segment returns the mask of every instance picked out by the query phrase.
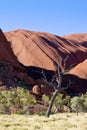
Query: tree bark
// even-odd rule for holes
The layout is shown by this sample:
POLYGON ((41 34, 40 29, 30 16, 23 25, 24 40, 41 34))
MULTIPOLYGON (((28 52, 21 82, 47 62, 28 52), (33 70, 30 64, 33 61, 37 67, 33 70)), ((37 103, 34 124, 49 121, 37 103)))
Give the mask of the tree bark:
POLYGON ((47 110, 46 117, 49 117, 51 113, 51 111, 54 101, 60 90, 61 89, 57 89, 51 99, 49 106, 47 110))

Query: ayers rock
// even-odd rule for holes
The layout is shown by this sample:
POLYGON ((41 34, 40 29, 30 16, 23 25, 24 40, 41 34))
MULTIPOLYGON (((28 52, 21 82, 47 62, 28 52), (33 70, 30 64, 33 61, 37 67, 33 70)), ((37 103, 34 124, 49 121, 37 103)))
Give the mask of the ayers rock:
POLYGON ((69 57, 67 61, 67 68, 72 65, 76 65, 82 62, 86 59, 87 59, 87 34, 75 34, 62 37, 47 33, 42 32, 38 32, 25 30, 17 30, 4 33, 0 30, 0 63, 3 63, 3 64, 0 65, 1 69, 0 67, 1 74, 0 77, 0 81, 2 81, 10 86, 14 86, 20 82, 20 81, 31 83, 29 84, 34 84, 36 83, 35 79, 40 79, 41 74, 37 72, 40 68, 40 72, 43 68, 47 73, 46 77, 47 76, 51 78, 53 73, 56 69, 54 65, 54 63, 58 64, 60 60, 60 59, 64 60, 68 54, 69 57), (36 72, 34 71, 33 70, 33 69, 37 71, 36 72), (29 72, 31 71, 32 73, 29 72))
POLYGON ((54 64, 52 64, 56 62, 58 65, 59 59, 65 59, 68 54, 69 56, 69 57, 67 61, 67 65, 68 67, 73 64, 75 65, 83 61, 87 58, 87 34, 81 34, 69 35, 64 37, 60 37, 52 34, 41 32, 30 31, 24 30, 14 30, 16 31, 12 31, 5 33, 5 35, 7 39, 11 44, 10 44, 13 51, 15 55, 18 59, 23 65, 28 67, 29 66, 34 66, 50 70, 55 70, 54 64))

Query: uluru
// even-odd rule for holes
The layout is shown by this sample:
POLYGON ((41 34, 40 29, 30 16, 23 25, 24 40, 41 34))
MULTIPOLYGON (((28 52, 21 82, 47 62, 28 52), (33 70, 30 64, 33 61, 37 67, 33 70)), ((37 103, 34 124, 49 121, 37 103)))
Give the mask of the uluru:
POLYGON ((58 60, 62 58, 63 59, 65 59, 68 54, 69 56, 69 60, 68 58, 67 65, 69 66, 73 64, 75 64, 75 65, 83 61, 87 58, 87 34, 78 34, 73 36, 73 35, 62 37, 54 35, 49 33, 39 32, 24 30, 14 30, 16 31, 12 31, 5 33, 5 35, 8 41, 11 42, 11 47, 14 53, 18 59, 23 65, 28 66, 35 66, 40 67, 45 69, 54 70, 55 70, 55 68, 53 64, 53 62, 56 62, 58 65, 58 60), (80 38, 83 37, 82 39, 80 38))
POLYGON ((6 78, 5 74, 1 75, 0 74, 1 85, 4 84, 8 84, 8 86, 15 87, 18 82, 22 81, 26 84, 27 82, 26 88, 31 89, 30 86, 30 85, 34 85, 38 82, 35 81, 39 80, 38 84, 39 83, 42 82, 42 76, 44 75, 41 75, 42 70, 44 70, 47 79, 50 80, 52 79, 52 75, 55 74, 56 68, 54 64, 55 62, 58 66, 60 60, 64 60, 68 55, 68 58, 66 68, 67 69, 73 66, 73 69, 70 70, 70 74, 77 76, 80 78, 85 78, 87 81, 87 70, 86 66, 87 58, 87 34, 73 34, 66 36, 58 36, 53 34, 42 32, 31 31, 27 30, 20 29, 16 30, 15 30, 8 32, 3 33, 1 29, 0 32, 0 49, 1 47, 0 54, 0 63, 2 63, 7 67, 2 68, 4 67, 0 68, 5 70, 4 71, 6 70, 8 74, 6 78), (82 66, 86 65, 85 66, 85 67, 83 71, 82 66), (80 74, 83 76, 82 77, 78 75, 80 74))

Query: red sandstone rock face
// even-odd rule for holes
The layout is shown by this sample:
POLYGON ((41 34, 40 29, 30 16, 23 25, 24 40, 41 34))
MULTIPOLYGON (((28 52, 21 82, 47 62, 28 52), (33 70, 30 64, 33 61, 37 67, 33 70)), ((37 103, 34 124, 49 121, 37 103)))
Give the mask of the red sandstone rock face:
POLYGON ((52 34, 46 33, 35 32, 31 31, 21 30, 15 30, 17 31, 13 31, 6 33, 5 34, 8 40, 9 41, 11 42, 11 46, 15 55, 16 55, 18 59, 23 65, 28 66, 35 66, 51 70, 55 70, 55 68, 53 62, 56 62, 58 65, 58 60, 61 59, 65 59, 66 56, 69 55, 69 60, 68 58, 67 64, 68 66, 74 63, 75 64, 77 64, 81 62, 87 58, 87 34, 69 35, 71 36, 61 37, 52 34))
POLYGON ((72 87, 67 89, 66 91, 70 94, 70 92, 72 96, 72 94, 75 95, 76 94, 77 96, 80 92, 80 95, 82 93, 86 93, 87 91, 87 59, 85 60, 84 61, 80 63, 72 69, 70 70, 68 74, 64 75, 63 79, 63 83, 62 84, 66 86, 66 84, 69 84, 67 82, 70 80, 72 84, 72 87))
POLYGON ((87 58, 86 60, 79 64, 70 71, 69 73, 77 76, 83 79, 87 79, 87 58))
POLYGON ((7 40, 4 34, 0 28, 0 61, 8 61, 12 63, 17 66, 19 65, 19 61, 18 63, 17 59, 12 50, 10 44, 7 40))
MULTIPOLYGON (((82 33, 78 34, 73 34, 65 36, 64 38, 67 38, 67 40, 71 40, 77 42, 78 40, 78 43, 84 44, 82 43, 87 42, 87 33, 81 34, 82 33)), ((87 43, 86 46, 87 48, 87 43)))
POLYGON ((36 100, 38 95, 40 99, 41 97, 41 96, 45 94, 45 95, 49 96, 50 99, 52 95, 54 91, 54 90, 52 86, 47 84, 46 85, 44 84, 40 84, 42 85, 35 84, 37 85, 34 85, 32 90, 31 93, 32 94, 36 96, 36 100))
POLYGON ((9 87, 15 87, 16 85, 19 81, 19 80, 23 80, 24 82, 28 82, 30 84, 34 84, 34 80, 26 74, 25 70, 20 64, 17 58, 14 54, 12 49, 10 45, 11 43, 7 41, 7 40, 3 32, 2 31, 1 29, 0 31, 0 86, 5 85, 7 85, 9 87))

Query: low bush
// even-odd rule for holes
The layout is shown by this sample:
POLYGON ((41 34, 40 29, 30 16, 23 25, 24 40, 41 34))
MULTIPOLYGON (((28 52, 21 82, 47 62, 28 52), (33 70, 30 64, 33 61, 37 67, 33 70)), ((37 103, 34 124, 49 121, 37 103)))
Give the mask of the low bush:
POLYGON ((0 92, 0 113, 6 114, 17 113, 25 114, 28 110, 29 111, 28 107, 29 107, 36 104, 36 102, 35 98, 31 95, 30 95, 29 91, 23 88, 18 87, 11 90, 7 90, 3 91, 0 92))
MULTIPOLYGON (((0 91, 0 113, 3 114, 13 114, 11 113, 18 114, 25 114, 30 115, 35 114, 42 115, 46 115, 47 108, 49 104, 50 100, 46 95, 43 95, 42 100, 42 105, 38 105, 36 101, 36 100, 33 95, 31 95, 29 91, 26 89, 19 87, 15 88, 14 88, 11 90, 0 91)), ((77 97, 73 97, 71 98, 70 96, 62 97, 62 94, 58 94, 58 95, 55 100, 53 105, 52 112, 52 113, 63 112, 71 112, 71 111, 79 113, 77 112, 87 112, 87 92, 86 94, 82 94, 82 95, 77 97)))

